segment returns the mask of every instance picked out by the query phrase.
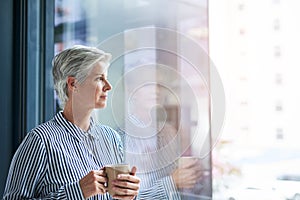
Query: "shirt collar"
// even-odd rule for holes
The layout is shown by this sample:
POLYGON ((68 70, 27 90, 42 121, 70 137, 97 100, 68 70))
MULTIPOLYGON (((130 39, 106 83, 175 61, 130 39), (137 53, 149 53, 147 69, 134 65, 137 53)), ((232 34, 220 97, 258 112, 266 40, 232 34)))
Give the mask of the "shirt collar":
POLYGON ((95 137, 95 134, 93 134, 95 125, 94 119, 91 117, 89 130, 86 132, 81 129, 81 128, 67 120, 63 115, 62 111, 61 111, 57 113, 54 118, 58 125, 62 127, 69 133, 79 141, 81 141, 85 138, 90 134, 91 136, 95 137))

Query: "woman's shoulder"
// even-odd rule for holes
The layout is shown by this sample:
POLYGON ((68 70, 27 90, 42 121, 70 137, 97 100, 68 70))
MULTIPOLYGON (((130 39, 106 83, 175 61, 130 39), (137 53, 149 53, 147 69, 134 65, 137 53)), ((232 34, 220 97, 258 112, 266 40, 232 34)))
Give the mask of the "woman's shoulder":
POLYGON ((39 125, 29 131, 28 135, 32 137, 33 136, 38 137, 44 140, 44 139, 48 139, 52 137, 55 137, 56 133, 63 131, 60 126, 59 127, 55 121, 55 120, 52 119, 39 125))
POLYGON ((51 120, 49 121, 44 123, 37 126, 29 131, 26 135, 22 141, 19 148, 24 147, 31 147, 29 148, 40 146, 40 147, 44 146, 47 140, 49 140, 50 130, 52 131, 54 129, 48 128, 51 127, 53 122, 51 120))

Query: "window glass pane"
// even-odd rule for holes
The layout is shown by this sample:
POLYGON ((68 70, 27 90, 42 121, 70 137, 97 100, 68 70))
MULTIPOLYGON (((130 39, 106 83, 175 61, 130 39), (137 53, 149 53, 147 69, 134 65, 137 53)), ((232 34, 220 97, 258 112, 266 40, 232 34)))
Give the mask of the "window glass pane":
POLYGON ((300 27, 296 19, 300 16, 296 8, 300 6, 298 1, 282 1, 278 0, 262 1, 250 1, 240 0, 224 2, 214 0, 210 2, 210 53, 222 77, 227 98, 226 105, 226 120, 220 141, 213 152, 215 168, 214 185, 214 196, 219 199, 299 199, 300 178, 300 153, 298 128, 299 120, 297 116, 300 108, 298 103, 300 98, 298 91, 299 81, 299 64, 298 53, 300 27))
MULTIPOLYGON (((95 112, 95 116, 100 123, 112 126, 123 137, 126 161, 138 167, 138 175, 143 179, 142 188, 153 188, 158 181, 169 178, 178 186, 178 190, 184 198, 210 199, 212 191, 211 166, 211 160, 210 151, 215 141, 211 141, 210 126, 210 89, 208 46, 208 6, 206 0, 181 1, 140 0, 112 1, 102 1, 94 0, 84 1, 56 0, 55 47, 56 53, 75 44, 92 45, 111 53, 113 57, 108 76, 113 88, 109 95, 108 106, 104 109, 95 112), (201 170, 195 181, 188 186, 186 182, 192 182, 192 180, 186 180, 181 176, 175 177, 175 170, 187 168, 187 164, 194 175, 201 170), (186 161, 181 161, 180 157, 188 157, 186 161)), ((171 199, 177 195, 174 191, 165 191, 171 199)))

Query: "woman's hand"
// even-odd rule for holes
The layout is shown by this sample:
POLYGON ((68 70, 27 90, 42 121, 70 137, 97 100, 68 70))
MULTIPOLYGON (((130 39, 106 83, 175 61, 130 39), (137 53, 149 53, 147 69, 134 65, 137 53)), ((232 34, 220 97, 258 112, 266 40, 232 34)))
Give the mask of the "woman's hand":
POLYGON ((106 188, 104 185, 107 181, 106 174, 103 169, 99 170, 94 170, 90 172, 84 177, 79 181, 80 186, 84 197, 85 199, 98 194, 102 194, 106 193, 106 188))
POLYGON ((172 176, 173 180, 175 184, 178 189, 182 189, 187 188, 185 189, 192 188, 193 188, 199 179, 201 179, 202 173, 202 169, 200 161, 196 159, 196 160, 193 161, 187 164, 188 165, 181 166, 173 171, 172 176))
POLYGON ((117 179, 113 181, 113 189, 116 193, 117 194, 113 196, 113 198, 118 199, 130 200, 135 198, 135 197, 138 193, 140 186, 140 180, 139 178, 135 176, 136 170, 137 170, 136 167, 133 167, 131 171, 130 175, 126 174, 120 174, 117 179))

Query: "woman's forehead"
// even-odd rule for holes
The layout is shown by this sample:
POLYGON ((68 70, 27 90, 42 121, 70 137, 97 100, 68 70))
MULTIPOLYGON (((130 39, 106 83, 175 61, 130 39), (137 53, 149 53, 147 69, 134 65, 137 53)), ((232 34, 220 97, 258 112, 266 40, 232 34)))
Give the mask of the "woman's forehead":
POLYGON ((99 61, 101 62, 97 62, 94 66, 91 72, 91 74, 96 74, 98 75, 105 74, 103 75, 107 74, 107 70, 109 65, 107 63, 103 62, 99 61))

